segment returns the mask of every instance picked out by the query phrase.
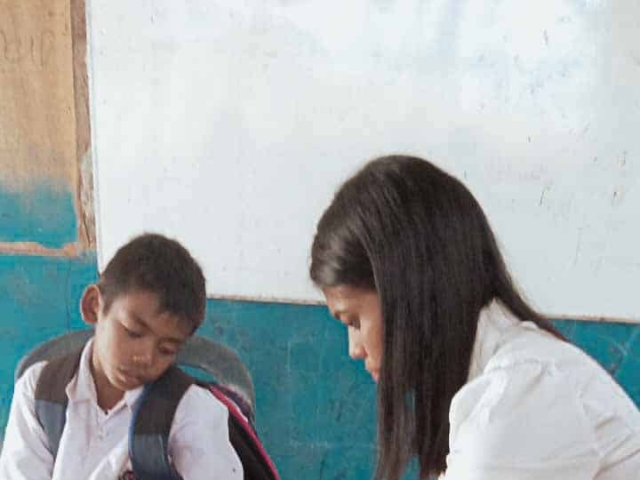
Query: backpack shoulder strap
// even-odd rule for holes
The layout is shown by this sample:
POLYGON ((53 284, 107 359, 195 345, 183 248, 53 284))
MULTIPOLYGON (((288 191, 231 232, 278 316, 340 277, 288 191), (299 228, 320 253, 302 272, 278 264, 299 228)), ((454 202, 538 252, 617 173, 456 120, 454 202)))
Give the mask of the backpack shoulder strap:
POLYGON ((66 421, 66 410, 68 402, 66 388, 77 372, 83 348, 49 361, 44 367, 37 381, 34 399, 36 417, 43 429, 48 441, 50 451, 54 459, 56 458, 60 441, 66 421))
POLYGON ((134 472, 138 480, 180 480, 181 478, 170 463, 168 457, 168 443, 171 426, 178 404, 187 390, 194 382, 192 378, 177 367, 172 366, 156 381, 145 386, 133 409, 129 438, 129 454, 134 472))
POLYGON ((229 393, 229 389, 215 384, 209 384, 208 388, 217 399, 226 406, 229 412, 228 423, 230 441, 242 463, 244 471, 244 478, 248 480, 280 480, 277 468, 267 453, 258 437, 252 422, 248 421, 242 408, 229 393))

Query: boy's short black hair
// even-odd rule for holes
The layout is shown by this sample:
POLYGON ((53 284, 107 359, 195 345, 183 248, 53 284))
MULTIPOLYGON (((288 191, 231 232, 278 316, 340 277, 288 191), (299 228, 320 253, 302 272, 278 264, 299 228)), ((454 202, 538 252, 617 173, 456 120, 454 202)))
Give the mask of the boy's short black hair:
POLYGON ((149 291, 157 295, 162 310, 176 315, 191 325, 193 332, 198 328, 204 319, 206 304, 205 280, 201 267, 188 251, 177 241, 159 234, 147 233, 134 238, 119 249, 103 271, 97 284, 103 299, 105 313, 109 309, 112 303, 118 296, 137 290, 149 291))

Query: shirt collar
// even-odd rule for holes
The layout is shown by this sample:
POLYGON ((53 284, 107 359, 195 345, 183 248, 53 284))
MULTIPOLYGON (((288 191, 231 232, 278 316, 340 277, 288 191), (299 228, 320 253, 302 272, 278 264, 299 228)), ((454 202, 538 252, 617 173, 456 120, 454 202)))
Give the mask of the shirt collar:
MULTIPOLYGON (((78 370, 75 376, 67 386, 65 390, 70 403, 89 401, 93 401, 97 406, 97 395, 90 365, 93 348, 94 339, 92 337, 84 346, 81 356, 78 370)), ((140 387, 125 392, 123 399, 113 408, 117 408, 122 401, 131 409, 141 393, 144 387, 140 387)))
POLYGON ((494 300, 488 305, 482 309, 479 316, 476 337, 472 354, 469 372, 468 381, 475 379, 483 372, 489 361, 506 340, 507 334, 513 331, 513 328, 518 326, 522 323, 511 311, 498 300, 494 300))

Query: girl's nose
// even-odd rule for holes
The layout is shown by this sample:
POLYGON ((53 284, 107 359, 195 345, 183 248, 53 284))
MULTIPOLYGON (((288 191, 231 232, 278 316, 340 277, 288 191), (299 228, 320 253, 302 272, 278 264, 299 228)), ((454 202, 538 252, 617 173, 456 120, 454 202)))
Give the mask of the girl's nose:
POLYGON ((349 356, 353 359, 361 359, 365 357, 365 352, 360 335, 359 331, 358 331, 352 327, 348 327, 348 346, 349 356))

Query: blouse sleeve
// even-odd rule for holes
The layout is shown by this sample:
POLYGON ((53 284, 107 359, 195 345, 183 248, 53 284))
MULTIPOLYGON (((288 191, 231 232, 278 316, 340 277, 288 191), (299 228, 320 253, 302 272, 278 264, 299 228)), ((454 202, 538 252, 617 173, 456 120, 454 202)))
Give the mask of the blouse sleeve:
POLYGON ((556 369, 533 361, 528 361, 502 368, 496 368, 466 385, 454 398, 450 412, 450 453, 447 458, 447 471, 443 478, 447 480, 590 480, 596 475, 600 458, 594 434, 570 379, 562 376, 556 369))

